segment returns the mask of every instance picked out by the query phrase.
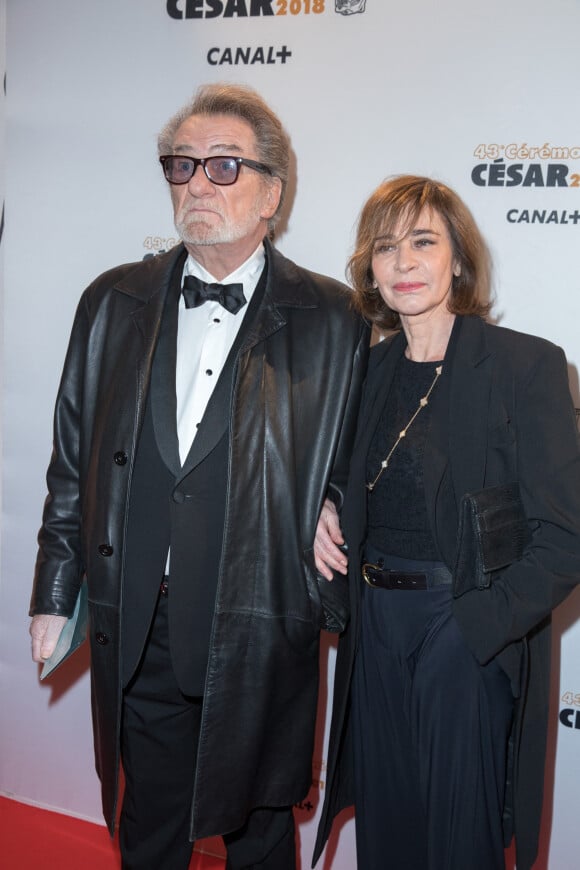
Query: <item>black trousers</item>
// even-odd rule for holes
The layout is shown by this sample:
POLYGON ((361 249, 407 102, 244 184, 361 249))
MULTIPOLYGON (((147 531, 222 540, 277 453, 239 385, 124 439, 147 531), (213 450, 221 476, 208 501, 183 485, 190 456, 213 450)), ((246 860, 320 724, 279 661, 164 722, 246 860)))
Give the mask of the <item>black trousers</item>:
MULTIPOLYGON (((356 660, 353 687, 356 834, 358 867, 365 870, 493 870, 504 868, 502 825, 508 740, 513 713, 513 701, 508 678, 496 663, 481 667, 464 642, 452 612, 451 586, 412 591, 373 589, 363 584, 361 641, 356 660)), ((385 567, 402 570, 421 570, 407 560, 401 561, 385 558, 385 567)), ((377 553, 372 553, 368 561, 376 561, 377 553)))
MULTIPOLYGON (((189 841, 191 806, 202 706, 202 698, 184 696, 176 681, 171 664, 168 639, 167 596, 160 595, 151 631, 141 663, 124 696, 121 749, 126 783, 120 822, 120 844, 123 870, 188 870, 194 844, 189 841)), ((291 808, 271 809, 254 809, 241 831, 224 835, 227 852, 227 870, 296 870, 294 818, 291 808)))

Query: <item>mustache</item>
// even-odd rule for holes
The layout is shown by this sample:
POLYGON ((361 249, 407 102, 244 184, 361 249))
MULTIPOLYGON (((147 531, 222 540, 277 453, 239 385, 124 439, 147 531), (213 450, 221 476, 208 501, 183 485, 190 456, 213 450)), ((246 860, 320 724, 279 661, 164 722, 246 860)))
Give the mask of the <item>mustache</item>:
POLYGON ((203 217, 207 212, 218 215, 220 217, 224 217, 223 212, 218 208, 210 208, 204 207, 191 206, 187 207, 183 207, 176 212, 175 217, 176 221, 191 218, 195 220, 197 218, 203 220, 203 217))

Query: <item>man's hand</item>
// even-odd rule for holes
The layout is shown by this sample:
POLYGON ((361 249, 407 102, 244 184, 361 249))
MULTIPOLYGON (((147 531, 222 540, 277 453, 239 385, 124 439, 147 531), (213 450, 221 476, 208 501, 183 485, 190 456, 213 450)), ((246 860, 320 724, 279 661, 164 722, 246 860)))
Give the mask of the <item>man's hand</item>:
POLYGON ((34 662, 42 663, 50 657, 54 651, 62 630, 67 621, 67 617, 63 616, 40 614, 33 617, 29 629, 32 640, 32 658, 34 662))
POLYGON ((315 563, 318 571, 328 580, 333 580, 333 570, 346 575, 348 562, 346 555, 338 547, 345 543, 341 531, 337 510, 332 500, 326 499, 323 505, 317 526, 314 544, 315 563))

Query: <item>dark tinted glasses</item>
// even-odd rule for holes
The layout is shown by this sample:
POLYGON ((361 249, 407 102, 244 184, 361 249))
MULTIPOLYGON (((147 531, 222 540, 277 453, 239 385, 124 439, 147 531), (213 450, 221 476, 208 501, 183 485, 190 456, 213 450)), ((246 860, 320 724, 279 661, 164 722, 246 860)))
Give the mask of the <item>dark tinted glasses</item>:
POLYGON ((231 156, 214 156, 203 158, 196 158, 178 155, 164 155, 159 158, 167 181, 172 184, 185 184, 190 181, 199 165, 201 165, 207 178, 216 185, 230 185, 236 183, 242 164, 260 173, 272 175, 272 170, 264 164, 246 158, 231 156))

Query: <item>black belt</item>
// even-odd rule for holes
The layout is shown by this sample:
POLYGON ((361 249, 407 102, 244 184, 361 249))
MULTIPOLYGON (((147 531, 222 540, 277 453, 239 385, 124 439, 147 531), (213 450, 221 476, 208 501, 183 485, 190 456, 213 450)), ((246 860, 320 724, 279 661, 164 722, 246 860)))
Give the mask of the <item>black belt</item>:
POLYGON ((408 591, 429 589, 438 586, 451 585, 451 574, 447 568, 443 566, 432 568, 424 572, 407 572, 385 569, 371 563, 364 563, 362 567, 362 577, 371 588, 380 588, 390 590, 404 590, 408 591))

